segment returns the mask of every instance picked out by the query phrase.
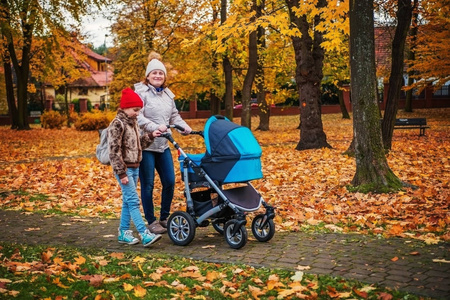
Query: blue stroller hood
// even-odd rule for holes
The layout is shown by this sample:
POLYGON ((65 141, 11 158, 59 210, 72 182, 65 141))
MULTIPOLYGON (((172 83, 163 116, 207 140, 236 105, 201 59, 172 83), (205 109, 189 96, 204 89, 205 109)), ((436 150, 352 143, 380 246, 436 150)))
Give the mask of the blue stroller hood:
POLYGON ((204 130, 204 136, 206 149, 206 153, 201 160, 201 165, 211 178, 223 183, 242 182, 258 179, 263 177, 260 158, 262 151, 260 146, 250 130, 246 127, 237 125, 226 118, 222 116, 212 116, 207 120, 204 130))

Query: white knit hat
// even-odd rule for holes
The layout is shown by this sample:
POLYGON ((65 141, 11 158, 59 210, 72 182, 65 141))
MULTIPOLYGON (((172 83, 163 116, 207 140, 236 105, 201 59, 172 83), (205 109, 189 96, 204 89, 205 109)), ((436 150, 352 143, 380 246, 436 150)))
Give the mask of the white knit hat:
POLYGON ((163 63, 157 59, 152 59, 148 64, 146 70, 146 74, 145 76, 147 77, 149 73, 155 70, 160 70, 164 72, 165 76, 167 76, 167 72, 165 67, 163 63))

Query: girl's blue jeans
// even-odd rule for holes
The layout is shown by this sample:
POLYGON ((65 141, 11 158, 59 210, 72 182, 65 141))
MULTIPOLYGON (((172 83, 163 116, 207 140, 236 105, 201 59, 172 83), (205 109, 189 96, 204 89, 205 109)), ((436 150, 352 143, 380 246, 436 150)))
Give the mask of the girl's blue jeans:
POLYGON ((152 224, 156 219, 154 211, 153 197, 153 193, 155 174, 155 168, 158 173, 162 185, 161 198, 161 205, 160 220, 166 220, 170 214, 171 205, 174 193, 175 177, 174 167, 171 153, 169 147, 162 153, 147 151, 143 151, 142 160, 140 164, 139 173, 141 188, 141 199, 145 217, 149 225, 152 224))
POLYGON ((139 168, 127 168, 126 174, 127 174, 129 182, 126 185, 122 184, 118 175, 115 175, 118 181, 121 188, 123 201, 122 204, 122 208, 120 220, 120 225, 119 230, 126 230, 130 229, 130 225, 131 219, 139 233, 144 233, 146 226, 141 214, 140 209, 140 204, 139 197, 137 191, 137 184, 139 173, 139 168))

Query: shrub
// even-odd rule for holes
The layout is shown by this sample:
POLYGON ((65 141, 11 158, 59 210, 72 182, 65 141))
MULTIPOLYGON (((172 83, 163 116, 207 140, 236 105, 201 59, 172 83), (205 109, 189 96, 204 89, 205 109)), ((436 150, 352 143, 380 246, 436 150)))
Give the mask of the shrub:
POLYGON ((72 124, 76 123, 79 117, 78 113, 74 111, 70 111, 69 114, 69 122, 72 124))
POLYGON ((93 112, 86 113, 79 117, 75 124, 74 124, 76 129, 82 131, 97 130, 102 129, 107 127, 115 116, 115 112, 102 112, 98 110, 93 110, 93 112))
MULTIPOLYGON (((70 103, 74 104, 74 108, 76 112, 80 113, 80 108, 79 99, 75 99, 70 103)), ((87 108, 88 112, 91 112, 93 107, 91 102, 90 99, 87 99, 87 108)))
POLYGON ((56 128, 60 130, 65 123, 66 122, 66 118, 58 112, 51 110, 53 111, 48 111, 43 113, 40 118, 41 122, 43 128, 48 129, 46 128, 52 129, 56 128))

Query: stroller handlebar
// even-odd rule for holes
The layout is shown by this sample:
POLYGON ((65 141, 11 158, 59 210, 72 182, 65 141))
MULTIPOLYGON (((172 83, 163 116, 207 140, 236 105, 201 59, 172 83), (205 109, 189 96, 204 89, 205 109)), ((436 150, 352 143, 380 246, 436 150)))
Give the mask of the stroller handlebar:
POLYGON ((179 130, 183 132, 185 131, 184 127, 174 124, 172 125, 166 125, 167 128, 174 128, 179 130))
MULTIPOLYGON (((186 131, 185 130, 185 128, 181 126, 174 124, 172 125, 166 125, 168 129, 169 128, 174 128, 182 132, 186 131)), ((188 134, 195 135, 199 135, 203 137, 203 131, 192 131, 188 134)))

